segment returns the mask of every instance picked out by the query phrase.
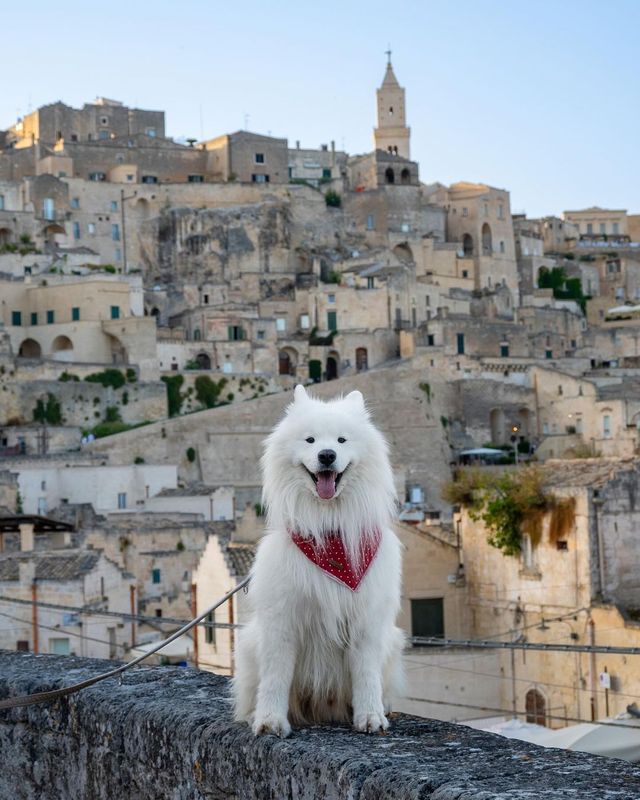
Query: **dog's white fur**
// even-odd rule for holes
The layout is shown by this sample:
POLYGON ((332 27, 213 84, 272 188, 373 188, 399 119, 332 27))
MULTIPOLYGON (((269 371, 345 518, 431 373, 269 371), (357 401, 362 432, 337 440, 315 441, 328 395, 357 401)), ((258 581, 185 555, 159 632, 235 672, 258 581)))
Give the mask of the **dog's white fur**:
POLYGON ((396 498, 386 441, 370 420, 360 391, 326 403, 310 397, 300 385, 286 414, 268 438, 262 462, 264 477, 263 497, 267 510, 267 531, 259 545, 249 589, 250 621, 238 635, 234 689, 236 719, 249 721, 255 734, 289 735, 292 724, 352 720, 356 730, 369 732, 387 729, 391 698, 399 692, 402 680, 400 659, 404 637, 394 623, 400 606, 401 546, 390 525, 395 512, 396 498), (301 552, 291 539, 292 530, 321 542, 326 532, 339 530, 352 560, 359 557, 362 539, 378 529, 381 533, 380 548, 356 592, 326 575, 301 552), (343 473, 332 499, 320 499, 311 474, 321 469, 317 454, 326 448, 336 451, 335 471, 343 473))

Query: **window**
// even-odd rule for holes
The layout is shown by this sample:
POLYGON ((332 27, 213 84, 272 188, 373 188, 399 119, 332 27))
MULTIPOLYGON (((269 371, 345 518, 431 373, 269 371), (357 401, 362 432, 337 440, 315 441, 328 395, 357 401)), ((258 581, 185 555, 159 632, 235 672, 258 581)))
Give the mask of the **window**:
POLYGON ((201 339, 201 332, 199 328, 195 328, 193 333, 193 337, 195 341, 200 341, 201 339))
POLYGON ((29 650, 29 644, 28 640, 18 640, 16 644, 16 650, 19 652, 28 652, 29 650))
POLYGON ((155 610, 155 614, 156 618, 161 618, 162 616, 162 609, 160 608, 156 608, 155 610))
POLYGON ((462 270, 462 278, 468 278, 468 270, 464 269, 466 270, 462 270))
POLYGON ((427 337, 427 346, 435 346, 435 335, 433 334, 428 334, 427 337))
POLYGON ((118 209, 118 201, 114 200, 113 199, 110 203, 110 210, 113 211, 117 211, 118 209))
POLYGON ((286 330, 286 318, 284 317, 277 317, 276 320, 276 330, 281 332, 286 330))
POLYGON ((119 509, 123 509, 127 508, 127 496, 126 492, 120 492, 122 493, 118 493, 117 498, 118 507, 119 509))
POLYGON ((322 178, 325 179, 331 179, 332 175, 331 174, 331 169, 329 168, 323 168, 322 171, 322 178))
POLYGON ((464 217, 468 217, 468 209, 467 207, 463 207, 462 212, 462 216, 464 217))
POLYGON ((80 223, 78 222, 73 222, 73 238, 78 241, 81 237, 81 230, 80 223))
POLYGON ((333 331, 337 331, 337 311, 327 311, 327 326, 328 330, 333 331))
POLYGON ((604 438, 611 438, 611 418, 609 414, 605 414, 603 417, 603 434, 604 438))
POLYGON ((486 218, 489 214, 489 208, 488 203, 485 202, 483 205, 483 213, 486 218))
POLYGON ((76 197, 71 199, 70 206, 73 209, 79 209, 80 207, 80 202, 79 198, 76 197))
POLYGON ((509 345, 507 344, 501 344, 500 349, 500 353, 501 357, 509 357, 509 345))
POLYGON ((78 136, 79 135, 72 133, 70 138, 72 142, 77 142, 78 140, 78 136))
POLYGON ((213 624, 215 621, 215 612, 211 612, 206 618, 207 625, 205 628, 205 643, 212 645, 215 647, 216 643, 216 630, 213 624))
POLYGON ((593 227, 592 223, 588 223, 587 226, 587 234, 589 235, 593 234, 593 227))
POLYGON ((504 241, 500 241, 499 244, 499 249, 501 253, 505 253, 505 245, 504 241))
POLYGON ((606 232, 606 224, 604 223, 600 223, 599 226, 599 230, 600 234, 605 234, 606 232))
POLYGON ((47 515, 48 508, 47 497, 38 497, 38 515, 43 516, 47 515))
POLYGON ((238 341, 246 339, 244 329, 240 326, 228 326, 228 339, 231 341, 238 341))
POLYGON ((305 330, 309 329, 310 325, 310 318, 308 314, 302 314, 300 318, 300 328, 304 330, 305 330))
POLYGON ((264 340, 265 338, 265 330, 258 330, 257 333, 257 339, 260 340, 264 340))
POLYGON ((58 655, 70 655, 70 638, 49 638, 49 649, 50 653, 58 655))
POLYGON ((109 139, 109 135, 110 135, 108 130, 100 130, 99 133, 99 140, 105 140, 109 139))
POLYGON ((258 164, 264 164, 265 162, 265 158, 264 153, 256 153, 254 159, 255 163, 258 164))
POLYGON ((93 173, 89 173, 89 180, 98 182, 102 182, 106 181, 106 174, 102 172, 91 172, 93 173))
POLYGON ((374 230, 375 228, 375 219, 373 214, 368 214, 367 217, 367 230, 374 230))
POLYGON ((464 338, 464 334, 458 333, 456 334, 457 348, 457 354, 464 354, 465 350, 464 338))
POLYGON ((332 293, 328 295, 328 303, 331 304, 335 304, 335 294, 332 293))
POLYGON ((122 252, 120 248, 115 248, 114 253, 114 257, 116 261, 121 261, 122 259, 122 252))
POLYGON ((545 359, 547 359, 549 360, 553 358, 553 355, 552 350, 548 349, 546 349, 545 352, 545 359))
POLYGON ((111 306, 110 309, 110 317, 112 320, 119 319, 120 317, 120 307, 118 306, 111 306))
POLYGON ((111 225, 111 237, 113 241, 120 241, 120 233, 119 226, 116 222, 111 225))
POLYGON ((0 210, 5 210, 5 200, 4 195, 0 195, 0 210))
POLYGON ((227 361, 226 360, 223 364, 223 373, 229 374, 233 372, 233 366, 231 362, 227 361))
POLYGON ((126 180, 129 182, 133 182, 134 180, 134 175, 132 174, 127 174, 126 176, 126 180))
POLYGON ((613 223, 612 226, 612 231, 614 235, 618 235, 619 233, 619 223, 613 223))
POLYGON ((193 175, 188 175, 188 182, 191 183, 203 183, 204 181, 204 176, 199 174, 191 174, 193 175))
POLYGON ((43 201, 43 215, 44 219, 49 220, 55 220, 55 201, 51 198, 45 198, 43 201))
POLYGON ((15 326, 21 326, 22 324, 22 318, 21 311, 12 311, 12 316, 11 314, 12 321, 12 325, 15 326))
POLYGON ((209 296, 208 294, 204 294, 203 297, 203 304, 209 304, 209 296))
POLYGON ((37 325, 38 323, 38 313, 36 312, 31 312, 30 319, 30 324, 33 325, 37 325))
POLYGON ((501 204, 499 204, 498 211, 498 218, 500 219, 504 219, 504 206, 501 204))
POLYGON ((101 116, 100 119, 100 124, 104 126, 106 126, 109 124, 109 120, 108 117, 104 116, 101 116))
POLYGON ((141 179, 141 183, 146 184, 157 184, 158 180, 157 176, 151 175, 143 175, 141 179))
POLYGON ((79 321, 80 319, 80 308, 78 307, 72 307, 72 321, 79 321))
POLYGON ((47 310, 46 314, 47 318, 47 324, 54 324, 55 322, 55 311, 53 310, 47 310))
POLYGON ((268 183, 269 181, 269 175, 253 174, 252 175, 252 182, 257 183, 268 183))
POLYGON ((530 535, 526 533, 522 533, 522 554, 523 566, 525 570, 532 570, 535 568, 534 557, 534 550, 532 541, 530 535))
POLYGON ((145 130, 146 135, 153 138, 156 137, 156 128, 154 127, 147 127, 145 130))
POLYGON ((444 621, 443 598, 431 598, 427 599, 411 599, 411 633, 413 637, 440 638, 444 638, 444 621))
POLYGON ((96 228, 95 223, 88 223, 87 228, 88 234, 91 235, 95 235, 96 228))

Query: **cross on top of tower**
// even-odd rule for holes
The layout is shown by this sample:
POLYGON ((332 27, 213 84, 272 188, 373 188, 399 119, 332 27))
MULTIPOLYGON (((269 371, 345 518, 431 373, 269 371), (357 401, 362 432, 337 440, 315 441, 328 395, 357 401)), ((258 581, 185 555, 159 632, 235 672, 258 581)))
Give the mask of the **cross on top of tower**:
POLYGON ((392 64, 391 63, 391 59, 392 51, 389 43, 388 48, 385 52, 385 53, 387 56, 388 61, 388 65, 392 64))

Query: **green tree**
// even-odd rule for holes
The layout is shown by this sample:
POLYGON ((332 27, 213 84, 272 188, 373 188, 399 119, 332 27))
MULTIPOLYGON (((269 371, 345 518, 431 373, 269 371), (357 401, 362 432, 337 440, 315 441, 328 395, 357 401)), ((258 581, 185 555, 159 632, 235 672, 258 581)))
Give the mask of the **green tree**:
POLYGON ((167 385, 167 399, 169 415, 171 417, 180 415, 182 404, 184 400, 184 396, 181 391, 184 380, 183 375, 176 375, 174 376, 162 376, 162 381, 167 385))

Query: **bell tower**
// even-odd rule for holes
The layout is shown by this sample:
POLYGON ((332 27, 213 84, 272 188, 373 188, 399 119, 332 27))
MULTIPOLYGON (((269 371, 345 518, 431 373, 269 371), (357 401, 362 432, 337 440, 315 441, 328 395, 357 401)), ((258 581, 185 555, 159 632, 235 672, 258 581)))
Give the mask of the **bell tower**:
POLYGON ((400 86, 395 76, 391 62, 391 50, 388 50, 386 71, 381 87, 377 91, 377 126, 374 130, 374 146, 376 150, 382 150, 410 160, 410 129, 406 124, 405 89, 400 86))

